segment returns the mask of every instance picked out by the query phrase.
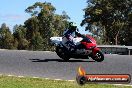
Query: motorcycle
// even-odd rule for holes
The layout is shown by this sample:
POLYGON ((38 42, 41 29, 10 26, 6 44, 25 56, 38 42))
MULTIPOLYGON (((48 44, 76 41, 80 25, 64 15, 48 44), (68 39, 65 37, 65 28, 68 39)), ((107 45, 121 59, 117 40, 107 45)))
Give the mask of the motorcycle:
MULTIPOLYGON (((100 50, 97 46, 95 39, 88 35, 82 35, 82 37, 79 37, 73 38, 73 41, 77 48, 75 52, 72 52, 62 43, 63 41, 62 37, 52 37, 50 38, 51 42, 52 45, 56 46, 56 50, 55 51, 59 57, 63 59, 65 61, 67 61, 71 58, 79 59, 80 58, 85 59, 89 59, 90 56, 93 60, 94 60, 98 62, 102 62, 104 60, 104 56, 100 50)), ((67 45, 68 47, 68 44, 67 45)))

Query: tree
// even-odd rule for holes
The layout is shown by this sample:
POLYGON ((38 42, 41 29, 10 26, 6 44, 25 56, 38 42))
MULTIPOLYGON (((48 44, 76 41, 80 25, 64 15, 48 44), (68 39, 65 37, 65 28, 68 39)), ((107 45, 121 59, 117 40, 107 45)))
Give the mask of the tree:
POLYGON ((13 46, 14 40, 9 28, 9 26, 8 28, 4 22, 1 26, 0 31, 0 45, 2 49, 13 49, 14 47, 13 46))
POLYGON ((21 25, 17 26, 19 25, 15 25, 14 28, 13 32, 15 47, 16 45, 17 49, 21 50, 22 49, 28 49, 29 45, 29 43, 27 39, 26 38, 26 28, 25 28, 21 25))
POLYGON ((30 6, 25 10, 26 12, 31 14, 31 18, 30 18, 24 23, 27 30, 27 37, 28 41, 30 41, 31 46, 33 46, 35 50, 37 45, 33 45, 38 43, 36 42, 40 40, 41 40, 40 42, 41 44, 40 45, 44 44, 43 45, 43 50, 47 50, 51 49, 51 45, 50 47, 49 44, 50 37, 54 36, 58 36, 62 35, 62 31, 66 28, 68 22, 67 19, 69 19, 67 14, 63 12, 63 14, 61 15, 55 14, 55 10, 56 10, 54 6, 47 2, 42 3, 40 2, 36 2, 36 3, 31 6, 30 6), (35 42, 35 39, 39 39, 37 40, 35 42), (37 37, 38 36, 40 37, 37 37))
MULTIPOLYGON (((26 31, 26 39, 30 42, 29 47, 29 49, 37 50, 36 45, 37 47, 36 43, 32 42, 35 41, 34 38, 35 40, 37 35, 38 37, 39 31, 39 27, 40 27, 37 17, 33 16, 35 17, 30 18, 24 22, 25 26, 27 30, 26 31)), ((40 42, 41 46, 42 44, 41 43, 43 42, 40 42)), ((39 37, 41 37, 40 34, 39 37)), ((41 48, 43 49, 42 46, 41 48)), ((38 40, 36 40, 36 41, 37 41, 38 40)))
POLYGON ((27 29, 26 32, 26 37, 29 42, 31 38, 32 40, 32 36, 34 36, 39 30, 39 26, 40 28, 37 17, 33 17, 31 18, 30 18, 24 22, 25 25, 23 26, 27 29))
POLYGON ((128 20, 129 18, 129 14, 131 14, 132 12, 132 1, 130 0, 90 0, 90 1, 88 0, 88 5, 86 9, 85 7, 85 14, 84 19, 81 24, 82 26, 85 25, 86 25, 86 30, 88 30, 96 35, 101 34, 101 37, 102 35, 104 39, 104 43, 113 44, 122 44, 121 41, 120 37, 122 37, 122 39, 126 39, 125 36, 121 36, 125 34, 122 34, 127 30, 126 28, 130 29, 128 27, 129 24, 130 26, 130 21, 128 20), (92 27, 95 26, 94 28, 92 27))
POLYGON ((33 35, 31 42, 33 50, 43 50, 43 39, 40 35, 40 33, 37 33, 34 37, 33 35))

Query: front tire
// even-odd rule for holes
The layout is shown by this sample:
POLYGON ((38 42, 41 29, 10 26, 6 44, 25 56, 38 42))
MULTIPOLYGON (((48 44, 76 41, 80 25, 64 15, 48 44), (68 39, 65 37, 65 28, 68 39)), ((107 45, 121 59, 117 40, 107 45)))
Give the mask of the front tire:
POLYGON ((70 58, 65 52, 63 48, 58 46, 57 45, 56 50, 57 55, 65 61, 68 61, 70 58))
POLYGON ((104 59, 104 54, 103 56, 102 52, 98 51, 93 57, 92 55, 92 59, 98 62, 102 62, 104 59))

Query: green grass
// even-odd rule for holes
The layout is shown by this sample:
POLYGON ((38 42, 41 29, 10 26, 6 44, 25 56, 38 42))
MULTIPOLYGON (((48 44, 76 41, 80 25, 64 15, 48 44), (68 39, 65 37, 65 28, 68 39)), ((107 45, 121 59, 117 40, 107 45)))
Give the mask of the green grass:
POLYGON ((82 86, 78 85, 76 82, 60 81, 51 80, 36 78, 28 78, 30 77, 25 78, 11 77, 4 76, 0 76, 0 88, 132 88, 132 87, 121 86, 117 86, 102 84, 87 84, 82 86))

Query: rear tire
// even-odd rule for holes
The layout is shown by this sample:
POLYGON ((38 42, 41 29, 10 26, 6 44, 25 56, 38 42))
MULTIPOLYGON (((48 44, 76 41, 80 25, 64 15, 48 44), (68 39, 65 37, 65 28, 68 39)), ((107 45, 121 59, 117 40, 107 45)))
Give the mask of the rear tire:
POLYGON ((92 59, 98 62, 102 62, 104 59, 104 54, 103 56, 102 52, 98 51, 95 55, 96 56, 92 56, 92 59))
POLYGON ((65 61, 69 61, 70 57, 69 58, 68 54, 66 54, 63 48, 58 46, 57 45, 56 50, 57 55, 65 61))

